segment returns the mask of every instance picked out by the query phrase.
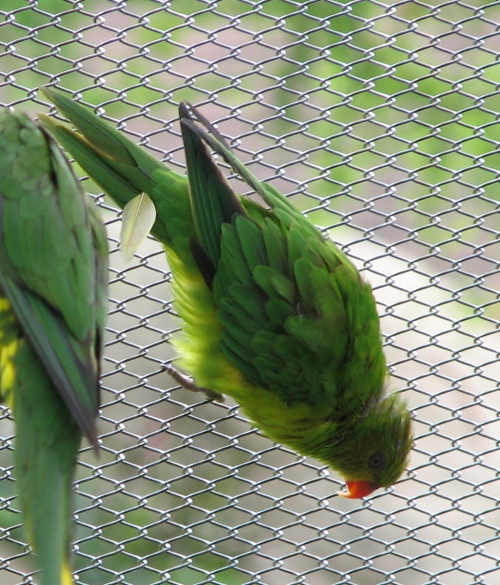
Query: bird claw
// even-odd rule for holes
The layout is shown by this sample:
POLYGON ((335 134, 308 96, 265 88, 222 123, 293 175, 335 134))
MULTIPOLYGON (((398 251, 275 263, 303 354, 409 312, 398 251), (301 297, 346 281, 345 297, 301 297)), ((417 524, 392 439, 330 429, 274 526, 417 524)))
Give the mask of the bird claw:
POLYGON ((220 393, 210 389, 204 388, 197 386, 192 378, 183 374, 177 370, 170 364, 165 364, 164 367, 165 371, 177 382, 183 387, 188 390, 195 392, 200 392, 204 393, 207 399, 213 401, 222 402, 226 401, 225 400, 224 396, 220 393))

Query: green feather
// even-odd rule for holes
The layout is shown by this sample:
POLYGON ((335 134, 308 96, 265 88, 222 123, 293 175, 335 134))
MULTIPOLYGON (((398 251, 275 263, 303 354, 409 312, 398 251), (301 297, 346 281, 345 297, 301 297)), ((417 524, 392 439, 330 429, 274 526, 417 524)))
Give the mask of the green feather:
POLYGON ((297 294, 297 288, 294 282, 284 274, 273 267, 261 264, 256 266, 253 271, 253 279, 260 289, 271 299, 278 295, 282 300, 286 301, 288 305, 292 306, 296 302, 297 294))

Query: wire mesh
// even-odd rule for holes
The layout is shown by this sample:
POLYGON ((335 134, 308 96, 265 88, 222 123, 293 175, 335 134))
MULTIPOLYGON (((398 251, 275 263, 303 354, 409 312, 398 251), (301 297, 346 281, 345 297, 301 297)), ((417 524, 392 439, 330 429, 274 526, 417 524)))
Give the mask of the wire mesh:
MULTIPOLYGON (((110 314, 103 380, 100 457, 84 444, 78 469, 76 509, 75 568, 77 584, 311 584, 494 584, 500 582, 498 558, 499 495, 499 316, 498 147, 500 2, 392 0, 221 0, 145 1, 10 0, 1 5, 0 102, 35 114, 49 109, 36 90, 42 84, 66 88, 178 170, 184 167, 176 113, 181 98, 196 104, 232 140, 236 151, 260 178, 270 180, 351 256, 374 286, 394 388, 402 391, 415 415, 416 441, 408 474, 392 488, 360 503, 333 496, 341 481, 323 467, 267 440, 240 415, 235 403, 213 404, 176 386, 161 366, 175 357, 167 342, 179 327, 171 303, 168 266, 158 243, 150 239, 126 266, 118 253, 120 214, 87 178, 83 186, 95 196, 107 222, 111 251, 110 314)), ((3 585, 28 584, 37 579, 20 524, 12 462, 14 428, 7 408, 0 410, 0 580, 3 585)))

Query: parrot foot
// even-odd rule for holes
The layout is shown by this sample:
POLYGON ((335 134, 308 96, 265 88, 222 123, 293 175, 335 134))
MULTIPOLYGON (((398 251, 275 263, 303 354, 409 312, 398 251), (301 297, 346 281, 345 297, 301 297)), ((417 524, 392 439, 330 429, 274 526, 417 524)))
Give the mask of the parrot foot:
POLYGON ((171 377, 183 387, 188 390, 195 392, 203 392, 208 399, 214 401, 220 402, 224 402, 225 400, 224 396, 218 392, 210 389, 204 388, 197 386, 192 378, 183 374, 177 370, 170 364, 164 364, 164 369, 171 377))

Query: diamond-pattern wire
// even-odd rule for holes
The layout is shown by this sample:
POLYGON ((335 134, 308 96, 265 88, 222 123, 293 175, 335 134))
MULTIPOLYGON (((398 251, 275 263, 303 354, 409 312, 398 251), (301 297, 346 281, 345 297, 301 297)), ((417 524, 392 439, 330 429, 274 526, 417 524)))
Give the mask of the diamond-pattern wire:
MULTIPOLYGON (((49 110, 35 89, 48 83, 66 89, 98 110, 178 170, 183 166, 176 111, 180 98, 192 101, 233 140, 236 150, 257 175, 272 181, 354 258, 375 287, 394 387, 403 391, 416 416, 417 439, 408 476, 389 491, 359 504, 332 496, 340 482, 316 464, 272 443, 249 426, 232 402, 211 404, 173 385, 161 366, 175 356, 166 342, 178 327, 171 304, 168 268, 158 244, 150 239, 131 264, 124 266, 118 253, 119 214, 89 181, 85 181, 107 219, 112 255, 110 316, 103 389, 101 457, 83 447, 78 477, 76 570, 81 584, 231 583, 490 584, 498 583, 498 385, 499 373, 498 292, 498 140, 495 134, 498 112, 500 2, 417 0, 333 0, 113 1, 14 0, 1 8, 1 101, 32 113, 49 110)), ((13 425, 6 408, 1 417, 0 546, 2 584, 30 583, 32 565, 20 526, 12 471, 13 425)))

